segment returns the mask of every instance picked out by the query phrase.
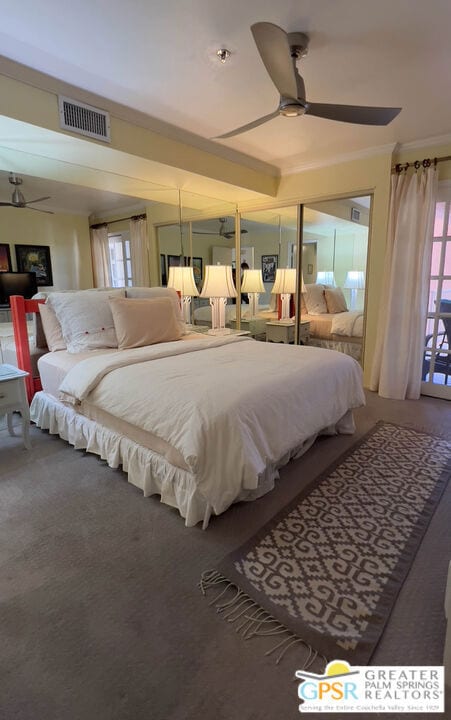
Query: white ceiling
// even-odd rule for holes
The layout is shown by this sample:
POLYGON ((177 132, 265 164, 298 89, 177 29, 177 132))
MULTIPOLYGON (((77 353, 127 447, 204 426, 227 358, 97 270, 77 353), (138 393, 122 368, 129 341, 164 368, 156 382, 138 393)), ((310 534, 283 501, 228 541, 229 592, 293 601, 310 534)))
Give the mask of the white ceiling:
POLYGON ((256 21, 272 21, 288 31, 304 31, 310 35, 310 51, 300 67, 310 101, 352 104, 402 106, 402 112, 388 127, 364 127, 310 117, 286 118, 280 117, 245 134, 221 142, 231 148, 276 165, 285 170, 392 143, 405 143, 447 134, 451 126, 449 91, 451 4, 448 0, 297 0, 191 0, 185 3, 175 0, 88 0, 61 4, 61 0, 22 0, 18 3, 0 0, 1 18, 0 51, 3 55, 80 87, 139 110, 208 139, 274 111, 279 97, 260 59, 249 28, 256 21), (226 46, 232 53, 229 63, 221 64, 216 57, 216 49, 226 46))
MULTIPOLYGON (((59 1, 45 0, 37 13, 35 3, 25 0, 13 8, 0 0, 0 9, 4 9, 0 39, 0 53, 43 72, 206 137, 240 125, 272 110, 277 105, 277 95, 258 55, 248 26, 258 20, 271 20, 289 31, 306 30, 310 36, 310 51, 301 68, 310 100, 350 103, 402 105, 402 114, 387 128, 369 128, 310 118, 281 118, 221 144, 279 166, 284 171, 330 160, 348 153, 442 135, 451 128, 451 110, 446 72, 450 59, 447 30, 451 16, 451 3, 437 0, 427 8, 423 0, 379 0, 377 4, 354 0, 304 2, 301 6, 282 0, 275 9, 267 0, 251 0, 244 8, 230 0, 226 8, 215 0, 191 0, 189 6, 156 0, 149 6, 138 0, 129 0, 124 11, 124 3, 80 0, 76 9, 65 7, 62 19, 59 1), (233 52, 229 63, 223 65, 216 59, 216 49, 225 46, 233 52)), ((139 209, 152 195, 153 185, 130 177, 127 184, 100 182, 89 188, 31 176, 40 172, 23 157, 22 166, 2 147, 2 167, 16 169, 25 180, 22 189, 27 199, 50 194, 51 199, 39 204, 40 209, 100 216, 109 212, 139 209)), ((8 172, 0 172, 0 200, 9 202, 13 188, 7 181, 8 172)))

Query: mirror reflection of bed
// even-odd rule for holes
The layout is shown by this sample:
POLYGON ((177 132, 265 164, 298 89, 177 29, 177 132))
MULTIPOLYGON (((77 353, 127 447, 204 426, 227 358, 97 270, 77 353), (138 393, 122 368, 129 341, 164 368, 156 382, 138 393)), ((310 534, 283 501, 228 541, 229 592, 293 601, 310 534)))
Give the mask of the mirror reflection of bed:
POLYGON ((305 286, 301 306, 301 319, 310 321, 310 344, 346 353, 358 360, 362 360, 364 328, 365 296, 365 286, 368 246, 370 207, 370 196, 327 201, 304 206, 303 258, 302 263, 305 286))

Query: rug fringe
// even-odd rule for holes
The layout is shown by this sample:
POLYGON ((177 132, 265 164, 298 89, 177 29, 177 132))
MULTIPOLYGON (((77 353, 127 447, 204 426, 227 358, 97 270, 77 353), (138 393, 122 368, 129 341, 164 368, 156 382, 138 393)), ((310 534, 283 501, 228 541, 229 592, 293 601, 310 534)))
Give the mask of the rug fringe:
POLYGON ((266 652, 267 657, 279 651, 274 662, 277 666, 290 648, 301 645, 309 652, 302 666, 296 669, 308 670, 317 659, 323 659, 325 668, 328 661, 326 657, 318 652, 308 643, 294 634, 278 621, 274 619, 270 613, 264 609, 236 585, 216 570, 209 570, 202 573, 198 586, 205 597, 209 589, 221 587, 220 592, 209 602, 209 606, 214 606, 217 612, 230 624, 235 625, 235 630, 245 641, 257 637, 284 637, 266 652), (224 599, 228 591, 234 593, 231 598, 224 599))

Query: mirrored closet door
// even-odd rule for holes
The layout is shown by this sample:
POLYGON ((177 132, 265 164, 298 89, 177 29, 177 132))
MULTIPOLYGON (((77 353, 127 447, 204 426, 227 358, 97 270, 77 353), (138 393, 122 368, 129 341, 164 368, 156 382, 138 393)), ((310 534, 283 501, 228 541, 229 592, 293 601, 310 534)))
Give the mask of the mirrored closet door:
POLYGON ((305 205, 303 209, 302 255, 302 272, 303 288, 300 307, 300 324, 308 324, 309 344, 346 353, 362 362, 363 352, 367 264, 371 202, 371 195, 350 198, 331 200, 305 205))

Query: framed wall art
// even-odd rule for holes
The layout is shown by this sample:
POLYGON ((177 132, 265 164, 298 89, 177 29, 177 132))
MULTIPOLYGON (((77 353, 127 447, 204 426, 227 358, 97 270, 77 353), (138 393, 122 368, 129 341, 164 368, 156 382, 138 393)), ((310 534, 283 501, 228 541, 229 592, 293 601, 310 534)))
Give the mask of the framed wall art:
POLYGON ((202 257, 193 257, 192 260, 193 273, 195 282, 199 290, 202 283, 203 275, 203 261, 202 257))
POLYGON ((16 258, 17 262, 17 270, 20 272, 35 272, 37 286, 53 286, 52 268, 51 263, 50 250, 50 246, 33 245, 15 245, 16 258))
POLYGON ((278 254, 272 255, 262 255, 261 259, 262 267, 263 282, 269 283, 273 283, 275 281, 275 277, 278 264, 278 254))
POLYGON ((0 272, 11 272, 12 270, 10 250, 9 244, 0 244, 0 272))

